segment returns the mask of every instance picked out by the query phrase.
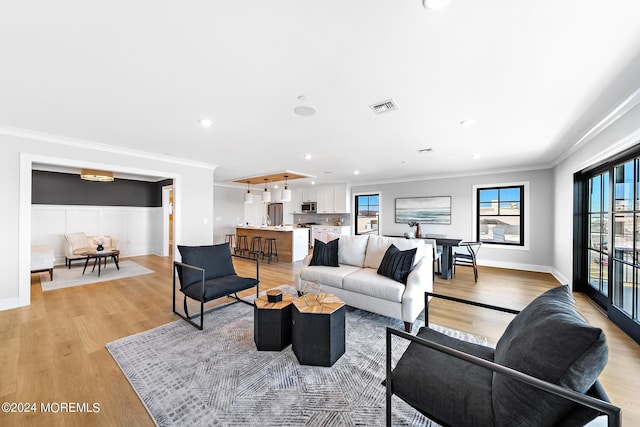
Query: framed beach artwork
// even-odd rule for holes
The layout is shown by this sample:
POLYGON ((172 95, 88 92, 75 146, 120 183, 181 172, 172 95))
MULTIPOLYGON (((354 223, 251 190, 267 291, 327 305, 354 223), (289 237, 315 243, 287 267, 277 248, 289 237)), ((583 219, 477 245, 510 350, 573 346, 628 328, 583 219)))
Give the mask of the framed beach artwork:
POLYGON ((427 224, 451 224, 451 196, 439 196, 435 197, 399 198, 395 198, 395 223, 404 223, 415 222, 427 224))

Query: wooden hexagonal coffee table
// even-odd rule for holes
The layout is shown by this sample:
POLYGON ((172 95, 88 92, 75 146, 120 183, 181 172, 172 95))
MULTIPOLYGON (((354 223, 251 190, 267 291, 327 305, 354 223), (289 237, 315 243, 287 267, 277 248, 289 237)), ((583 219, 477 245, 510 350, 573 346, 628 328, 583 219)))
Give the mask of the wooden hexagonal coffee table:
POLYGON ((281 351, 291 343, 291 306, 293 298, 290 294, 284 294, 282 301, 273 303, 268 301, 267 296, 263 296, 256 299, 254 303, 254 340, 258 351, 281 351))
POLYGON ((345 303, 333 294, 307 294, 293 300, 292 315, 292 348, 300 364, 316 366, 332 366, 345 352, 345 303))

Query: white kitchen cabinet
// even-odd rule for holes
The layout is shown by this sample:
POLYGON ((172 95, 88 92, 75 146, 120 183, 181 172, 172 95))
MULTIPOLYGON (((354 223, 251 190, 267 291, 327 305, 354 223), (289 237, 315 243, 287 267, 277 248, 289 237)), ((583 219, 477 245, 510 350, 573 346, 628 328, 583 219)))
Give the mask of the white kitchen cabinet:
POLYGON ((311 239, 310 246, 313 247, 314 245, 315 240, 317 239, 321 241, 326 242, 326 232, 320 229, 321 227, 313 227, 312 225, 311 239))
POLYGON ((334 212, 339 213, 350 213, 350 193, 349 188, 346 184, 342 186, 336 186, 334 189, 334 201, 335 199, 334 208, 334 212))
POLYGON ((302 190, 302 202, 312 201, 315 202, 317 201, 317 191, 314 187, 314 189, 306 189, 302 190))
POLYGON ((334 188, 330 187, 326 188, 318 188, 317 193, 317 213, 332 213, 336 212, 335 205, 334 188))
POLYGON ((350 208, 349 198, 350 196, 349 187, 346 185, 336 185, 338 186, 317 187, 317 213, 350 213, 350 208))
POLYGON ((331 233, 347 235, 351 234, 351 226, 324 226, 320 225, 318 226, 311 226, 311 236, 311 245, 312 247, 316 239, 317 239, 325 243, 327 242, 328 234, 331 233))
POLYGON ((302 203, 303 199, 303 194, 302 190, 292 190, 292 195, 291 200, 289 203, 291 207, 291 212, 294 213, 302 213, 301 208, 302 203))

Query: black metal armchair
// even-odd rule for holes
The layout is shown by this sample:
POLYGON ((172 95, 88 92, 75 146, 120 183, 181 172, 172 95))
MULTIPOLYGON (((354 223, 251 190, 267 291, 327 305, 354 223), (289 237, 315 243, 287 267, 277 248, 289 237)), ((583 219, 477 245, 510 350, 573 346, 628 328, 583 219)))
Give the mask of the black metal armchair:
MULTIPOLYGON (((582 426, 601 414, 607 414, 609 427, 620 426, 621 409, 609 403, 607 396, 597 378, 606 364, 607 348, 602 330, 588 325, 575 309, 573 298, 566 285, 548 290, 520 312, 426 292, 425 298, 436 297, 517 314, 498 342, 495 349, 456 339, 426 327, 421 328, 416 336, 387 327, 386 343, 387 351, 386 382, 387 392, 387 426, 391 425, 391 405, 393 393, 429 418, 443 425, 458 426, 582 426), (392 335, 412 341, 392 370, 392 335)), ((428 305, 424 321, 428 325, 428 305)))
POLYGON ((259 292, 259 261, 253 258, 232 254, 229 243, 205 246, 178 246, 183 262, 174 261, 173 288, 173 312, 180 317, 199 329, 203 330, 204 305, 205 303, 225 296, 250 305, 254 303, 245 301, 238 297, 237 292, 256 287, 256 298, 259 292), (256 271, 255 278, 242 277, 237 275, 231 258, 237 258, 255 262, 256 271), (199 324, 191 320, 196 316, 190 316, 188 311, 187 298, 200 302, 199 320, 199 324), (185 295, 183 304, 184 314, 176 311, 176 275, 180 283, 180 291, 185 295))

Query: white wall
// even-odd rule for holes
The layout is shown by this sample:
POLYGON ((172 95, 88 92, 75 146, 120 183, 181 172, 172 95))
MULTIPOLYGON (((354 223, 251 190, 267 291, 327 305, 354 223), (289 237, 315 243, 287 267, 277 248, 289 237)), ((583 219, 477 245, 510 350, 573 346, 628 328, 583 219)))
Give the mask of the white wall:
POLYGON ((88 236, 107 235, 115 239, 121 257, 127 257, 153 254, 162 256, 162 241, 163 211, 162 207, 138 207, 43 205, 32 205, 31 226, 31 245, 45 245, 53 248, 56 265, 61 265, 65 263, 64 242, 64 233, 85 232, 88 236))
POLYGON ((3 267, 3 273, 0 277, 0 310, 30 304, 31 192, 31 166, 33 162, 85 167, 172 178, 175 184, 175 210, 176 244, 210 244, 213 240, 213 175, 215 166, 202 163, 179 163, 168 157, 159 156, 151 157, 146 154, 123 150, 116 150, 111 147, 95 144, 89 147, 84 142, 7 128, 0 128, 0 156, 3 160, 3 166, 0 170, 0 178, 4 184, 2 193, 5 206, 0 223, 0 232, 6 244, 0 246, 0 257, 3 267))
POLYGON ((216 185, 214 188, 214 214, 215 218, 214 235, 214 243, 224 243, 226 234, 235 234, 235 229, 238 224, 242 224, 244 220, 244 195, 247 189, 241 188, 231 187, 216 185))
POLYGON ((573 284, 572 264, 573 259, 573 190, 574 174, 607 158, 640 143, 640 106, 636 106, 617 120, 555 167, 553 173, 554 203, 555 207, 554 212, 553 267, 555 276, 562 278, 564 283, 573 284))
POLYGON ((473 201, 475 185, 486 185, 527 182, 530 191, 527 248, 499 247, 484 244, 478 255, 479 264, 508 268, 514 268, 526 270, 551 272, 553 240, 553 178, 551 169, 437 179, 398 183, 358 186, 352 186, 352 195, 379 192, 381 214, 380 233, 387 235, 402 235, 409 230, 408 225, 395 223, 395 198, 407 197, 452 196, 452 216, 450 225, 421 225, 422 234, 443 234, 453 238, 460 238, 464 240, 474 240, 473 226, 475 215, 473 201))

